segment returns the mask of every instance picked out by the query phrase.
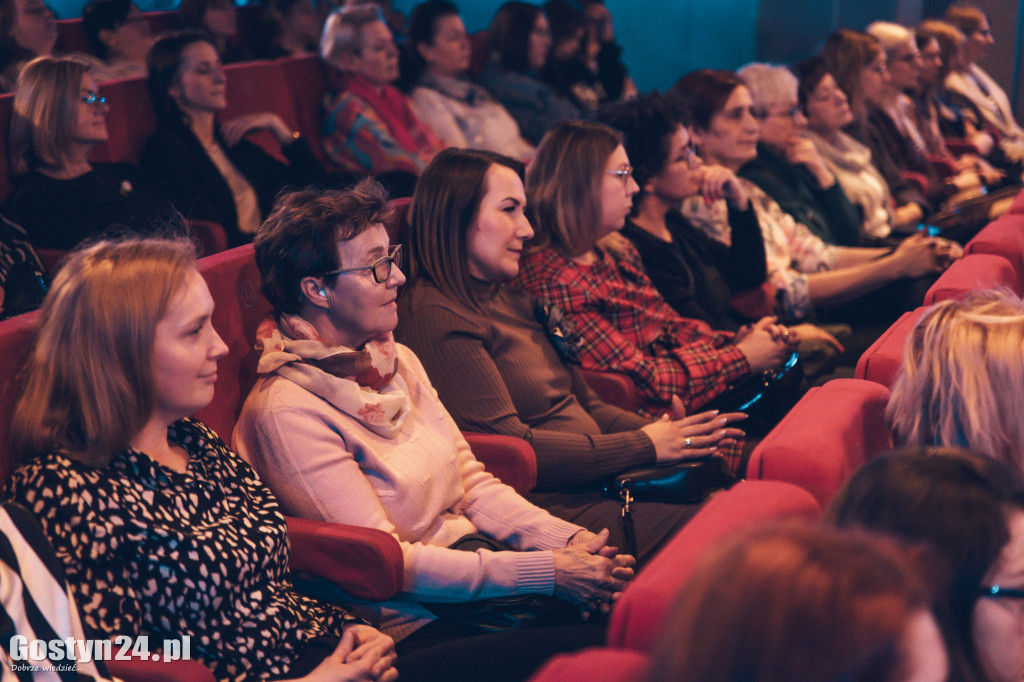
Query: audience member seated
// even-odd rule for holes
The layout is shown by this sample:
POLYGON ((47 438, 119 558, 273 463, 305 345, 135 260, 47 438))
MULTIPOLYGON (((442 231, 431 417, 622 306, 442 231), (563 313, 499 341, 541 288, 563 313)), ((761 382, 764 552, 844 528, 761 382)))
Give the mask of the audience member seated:
POLYGON ((869 682, 942 682, 947 679, 948 658, 931 606, 933 587, 925 582, 925 573, 915 556, 886 537, 861 531, 841 531, 813 525, 783 525, 758 528, 738 534, 709 550, 673 607, 645 678, 649 682, 684 679, 688 682, 834 682, 839 680, 869 682))
MULTIPOLYGON (((691 141, 687 127, 690 122, 688 112, 674 110, 668 101, 655 94, 607 107, 602 113, 602 120, 622 134, 624 147, 633 165, 633 176, 640 188, 622 233, 631 241, 642 258, 644 270, 665 300, 680 316, 706 321, 712 328, 737 332, 741 325, 754 322, 731 306, 732 296, 755 292, 768 310, 773 303, 761 292, 767 276, 764 243, 754 211, 734 172, 720 166, 704 166, 691 141), (683 201, 692 196, 726 199, 731 238, 729 245, 721 243, 695 227, 678 211, 683 201)), ((829 357, 843 350, 841 343, 827 331, 808 323, 792 327, 799 335, 805 371, 812 350, 829 357)), ((823 366, 812 373, 831 369, 827 360, 822 356, 823 366)))
POLYGON ((253 55, 236 44, 235 40, 238 34, 238 10, 233 0, 181 0, 178 9, 178 17, 182 30, 203 32, 211 41, 224 63, 230 63, 251 59, 253 55))
POLYGON ((393 84, 399 77, 398 52, 390 30, 383 21, 377 7, 364 5, 338 10, 331 14, 326 23, 321 44, 321 56, 328 66, 340 72, 341 88, 329 96, 326 106, 326 122, 322 141, 328 156, 344 170, 375 174, 391 171, 401 171, 417 176, 442 146, 430 128, 417 117, 408 100, 393 84))
POLYGON ((922 55, 921 85, 917 97, 918 116, 930 129, 936 124, 942 138, 956 138, 970 143, 984 156, 1001 168, 1012 164, 999 148, 987 127, 981 111, 967 98, 952 92, 946 87, 945 82, 950 72, 962 69, 964 48, 967 38, 953 25, 937 19, 928 19, 918 25, 916 33, 917 43, 922 55))
POLYGON ((143 77, 147 75, 146 56, 155 41, 148 19, 131 0, 92 0, 83 9, 82 24, 96 57, 91 72, 98 81, 110 80, 132 77, 143 77))
POLYGON ((1019 681, 1024 664, 1024 647, 1019 610, 1022 593, 1019 587, 1024 565, 1024 488, 1019 469, 964 451, 928 448, 901 451, 869 462, 853 475, 831 504, 826 517, 842 528, 859 527, 893 535, 905 542, 928 545, 947 573, 934 610, 949 654, 950 680, 997 682, 1019 681))
MULTIPOLYGON (((840 28, 827 39, 821 53, 826 69, 834 78, 838 87, 847 97, 851 118, 844 130, 862 144, 868 145, 864 128, 871 110, 882 97, 887 71, 885 55, 877 39, 864 32, 840 28)), ((894 197, 898 213, 894 225, 915 225, 932 213, 933 209, 924 189, 906 179, 903 175, 892 151, 884 147, 880 150, 871 147, 870 161, 880 172, 894 197)))
POLYGON ((428 0, 414 7, 405 38, 403 76, 412 88, 411 97, 421 119, 429 125, 446 146, 488 150, 505 154, 525 161, 535 154, 535 148, 522 137, 517 123, 503 106, 492 98, 486 90, 465 77, 470 64, 471 49, 464 25, 455 5, 447 0, 428 0))
POLYGON ((47 291, 49 279, 46 273, 46 269, 29 241, 26 232, 19 226, 0 215, 0 320, 15 316, 35 309, 40 306, 47 291))
POLYGON ((532 144, 538 144, 547 131, 561 121, 574 117, 577 112, 570 101, 539 80, 539 75, 547 62, 552 40, 547 19, 541 7, 517 0, 512 0, 503 4, 496 12, 487 31, 488 60, 479 80, 506 108, 516 120, 523 135, 532 144))
MULTIPOLYGON (((544 310, 530 295, 507 284, 518 273, 520 253, 533 232, 525 216, 521 164, 498 154, 448 149, 437 156, 419 181, 411 218, 411 285, 400 299, 398 338, 416 350, 442 400, 462 430, 507 434, 528 440, 537 455, 538 488, 528 499, 558 516, 586 527, 611 529, 613 545, 629 544, 620 526, 621 504, 602 495, 595 487, 628 470, 712 454, 743 433, 726 425, 743 415, 700 414, 684 419, 680 413, 654 422, 603 403, 589 390, 576 366, 575 349, 557 310, 544 310)), ((638 560, 643 563, 693 515, 694 507, 636 501, 633 512, 638 560)))
POLYGON ((945 20, 959 29, 966 38, 963 48, 962 63, 947 75, 945 82, 946 88, 967 98, 983 115, 985 125, 990 126, 999 132, 999 145, 1008 158, 1013 161, 1024 160, 1024 131, 1015 120, 1009 99, 1005 91, 977 62, 984 58, 990 46, 994 44, 989 20, 985 13, 977 7, 966 5, 954 5, 949 7, 944 16, 945 20))
POLYGON ((623 145, 633 167, 633 177, 639 188, 622 232, 634 245, 642 258, 645 272, 669 305, 681 316, 705 321, 714 329, 735 331, 751 320, 730 306, 731 296, 760 288, 766 279, 765 250, 756 216, 745 193, 732 172, 720 166, 704 165, 689 137, 689 114, 656 93, 631 101, 610 105, 602 111, 601 120, 621 134, 623 145), (693 227, 679 211, 682 201, 691 196, 726 197, 732 238, 728 246, 693 227))
POLYGON ((57 29, 53 13, 42 0, 0 0, 0 92, 10 92, 14 90, 20 70, 30 60, 39 56, 52 56, 57 39, 57 29))
MULTIPOLYGON (((561 95, 570 100, 583 116, 590 118, 596 117, 599 107, 607 101, 613 101, 605 91, 599 72, 591 67, 583 52, 586 40, 587 21, 581 9, 569 0, 550 0, 543 5, 543 10, 549 22, 552 44, 541 78, 561 95)), ((621 53, 621 49, 612 43, 608 47, 621 53)))
POLYGON ((949 300, 934 304, 923 316, 907 341, 902 368, 893 387, 887 414, 896 444, 919 446, 939 446, 962 447, 987 455, 1024 470, 1024 421, 1020 417, 1018 386, 1024 386, 1024 363, 1020 352, 1024 339, 1024 303, 1009 291, 978 292, 962 301, 949 300))
POLYGON ((63 566, 88 631, 108 639, 121 635, 149 637, 151 642, 190 636, 192 654, 221 678, 266 679, 311 674, 340 680, 395 679, 393 640, 340 610, 295 593, 288 574, 289 551, 285 523, 275 499, 252 470, 203 424, 187 417, 213 400, 217 362, 228 350, 211 325, 212 298, 194 263, 191 242, 133 239, 119 242, 103 241, 74 253, 57 277, 42 309, 38 338, 27 365, 25 389, 16 406, 11 429, 11 450, 25 462, 7 483, 4 496, 33 512, 63 566))
POLYGON ((622 60, 622 48, 616 43, 614 27, 611 14, 603 0, 583 0, 580 4, 587 22, 582 56, 587 67, 598 74, 603 88, 609 100, 628 100, 638 96, 638 91, 622 60))
POLYGON ((863 243, 870 245, 883 244, 896 238, 889 239, 894 227, 915 224, 924 217, 920 204, 910 201, 902 204, 891 194, 888 182, 873 162, 871 149, 844 131, 854 120, 848 97, 838 85, 821 57, 813 57, 796 65, 799 103, 808 122, 807 129, 803 133, 813 144, 849 198, 859 209, 862 216, 861 229, 863 243))
POLYGON ((215 45, 201 33, 182 32, 166 36, 157 41, 149 55, 149 88, 159 122, 159 129, 147 142, 141 161, 142 167, 156 186, 186 218, 214 221, 224 227, 232 246, 252 239, 279 190, 288 185, 303 186, 322 179, 323 172, 304 139, 294 132, 274 113, 254 112, 217 124, 216 115, 227 106, 225 76, 215 45), (243 137, 255 130, 268 130, 276 138, 289 162, 283 163, 243 137))
POLYGON ((266 32, 257 48, 257 57, 264 59, 276 59, 281 57, 301 55, 317 51, 323 23, 322 16, 313 0, 271 0, 262 4, 266 25, 266 32))
MULTIPOLYGON (((581 622, 579 607, 605 613, 633 575, 634 558, 609 547, 607 529, 597 535, 535 507, 483 469, 435 393, 415 354, 393 340, 397 317, 396 293, 406 279, 397 265, 401 246, 391 246, 383 223, 387 218, 387 196, 381 184, 368 178, 349 191, 300 191, 282 196, 257 237, 255 248, 264 291, 276 312, 257 329, 260 379, 244 403, 232 440, 275 493, 288 514, 381 529, 394 535, 405 555, 405 590, 389 604, 369 604, 365 614, 400 641, 400 653, 484 631, 484 618, 473 620, 481 599, 553 594, 561 598, 544 603, 565 629, 544 628, 468 640, 466 649, 487 655, 460 657, 456 679, 523 679, 550 654, 602 641, 603 627, 581 622)), ((517 599, 500 613, 515 613, 517 599)))
POLYGON ((124 229, 145 233, 169 221, 173 214, 172 208, 133 165, 122 163, 91 163, 87 157, 92 149, 109 138, 106 122, 108 107, 87 65, 77 59, 41 57, 29 63, 20 75, 15 96, 9 147, 16 186, 8 201, 9 216, 23 226, 36 248, 70 249, 86 238, 97 236, 109 228, 124 229))
MULTIPOLYGON (((849 324, 857 334, 846 347, 849 360, 857 357, 901 312, 920 306, 928 281, 916 279, 940 271, 961 253, 960 246, 921 234, 907 238, 892 252, 884 248, 842 247, 827 244, 782 209, 760 187, 741 177, 740 182, 754 206, 765 242, 769 280, 775 288, 784 320, 805 320, 816 312, 819 319, 849 324)), ((693 116, 692 137, 705 160, 736 171, 756 157, 760 127, 749 91, 736 75, 723 71, 700 70, 683 77, 673 88, 689 104, 693 116)), ((727 245, 731 239, 724 199, 709 204, 696 197, 684 203, 684 213, 693 223, 727 245)))
POLYGON ((580 336, 580 359, 585 369, 625 373, 636 383, 642 416, 657 416, 668 413, 677 395, 689 410, 698 409, 725 391, 730 383, 783 365, 790 357, 799 340, 769 316, 736 334, 714 330, 703 321, 684 318, 672 310, 645 275, 639 254, 625 238, 617 235, 615 256, 598 241, 622 229, 638 188, 619 136, 603 124, 567 120, 545 136, 527 177, 527 214, 536 233, 515 281, 536 297, 561 308, 580 336))
POLYGON ((755 63, 746 66, 737 73, 750 93, 757 116, 761 122, 756 158, 744 164, 739 171, 740 176, 756 184, 786 212, 827 244, 851 247, 862 245, 859 214, 812 141, 803 136, 807 121, 799 105, 797 79, 786 67, 755 63))

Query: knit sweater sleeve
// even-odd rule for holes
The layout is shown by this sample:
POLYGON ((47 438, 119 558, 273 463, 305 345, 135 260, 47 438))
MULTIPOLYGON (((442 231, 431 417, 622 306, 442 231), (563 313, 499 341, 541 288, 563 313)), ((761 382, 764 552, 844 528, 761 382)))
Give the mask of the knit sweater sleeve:
MULTIPOLYGON (((581 528, 555 518, 518 496, 514 490, 487 474, 459 436, 456 457, 464 493, 452 508, 462 510, 475 527, 519 548, 539 551, 465 552, 419 540, 436 529, 446 516, 406 520, 409 536, 403 536, 389 514, 415 515, 421 506, 420 499, 396 500, 387 492, 398 489, 385 482, 382 489, 375 488, 370 473, 362 468, 376 455, 357 445, 359 427, 342 413, 315 396, 302 400, 297 389, 270 399, 253 414, 244 412, 234 436, 240 452, 253 459, 259 472, 289 513, 309 518, 378 529, 392 534, 401 545, 404 561, 404 593, 413 600, 456 602, 527 593, 553 594, 555 583, 553 550, 564 545, 581 528)), ((424 496, 437 495, 435 476, 424 481, 424 496)), ((438 427, 443 437, 452 426, 442 422, 438 427)), ((383 457, 400 457, 398 451, 383 457)))
POLYGON ((418 175, 425 165, 424 161, 414 152, 404 149, 388 131, 386 124, 365 101, 346 92, 332 106, 328 112, 322 139, 323 147, 331 159, 346 171, 379 173, 390 171, 404 171, 418 175))
POLYGON ((516 381, 517 376, 504 377, 486 348, 488 331, 474 316, 453 307, 429 305, 417 308, 415 315, 405 315, 400 331, 401 340, 413 347, 426 368, 441 400, 461 428, 467 431, 504 434, 522 438, 531 444, 537 456, 539 489, 566 488, 605 478, 633 467, 648 465, 654 462, 654 445, 642 432, 635 430, 595 435, 548 430, 522 422, 505 381, 516 381))

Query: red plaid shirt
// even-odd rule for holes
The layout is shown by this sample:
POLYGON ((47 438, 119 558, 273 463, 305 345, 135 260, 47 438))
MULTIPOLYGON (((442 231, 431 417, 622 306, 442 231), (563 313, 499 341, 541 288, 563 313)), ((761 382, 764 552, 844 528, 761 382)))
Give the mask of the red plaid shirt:
POLYGON ((537 297, 561 307, 574 322, 581 339, 581 359, 585 369, 620 372, 629 375, 637 386, 641 414, 654 417, 669 411, 672 395, 678 395, 689 410, 699 408, 724 391, 728 384, 748 374, 749 365, 743 353, 731 343, 732 333, 715 331, 702 321, 684 318, 671 309, 643 271, 639 254, 630 243, 622 260, 615 260, 597 247, 599 258, 593 265, 583 266, 549 248, 523 257, 516 283, 537 297))

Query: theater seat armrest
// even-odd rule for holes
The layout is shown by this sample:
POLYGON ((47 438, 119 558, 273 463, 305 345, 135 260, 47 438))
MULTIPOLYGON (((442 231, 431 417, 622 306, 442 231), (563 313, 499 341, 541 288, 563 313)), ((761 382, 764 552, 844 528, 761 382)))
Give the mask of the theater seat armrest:
POLYGON ((401 547, 395 538, 387 533, 376 529, 287 517, 292 571, 316 575, 333 583, 352 596, 369 601, 383 601, 392 597, 402 589, 404 577, 404 565, 401 547))
POLYGON ((537 480, 537 469, 536 456, 531 445, 522 439, 505 435, 462 432, 477 459, 483 463, 488 472, 492 474, 521 494, 525 494, 535 487, 537 480))

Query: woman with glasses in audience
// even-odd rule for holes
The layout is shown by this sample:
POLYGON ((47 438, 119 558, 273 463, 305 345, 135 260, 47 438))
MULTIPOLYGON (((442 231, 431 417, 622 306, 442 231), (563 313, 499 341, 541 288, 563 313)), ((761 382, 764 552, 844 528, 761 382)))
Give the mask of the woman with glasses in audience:
POLYGON ((160 126, 147 142, 141 161, 141 166, 157 187, 186 218, 212 221, 222 226, 227 233, 229 245, 234 246, 250 241, 270 208, 275 197, 285 186, 304 185, 323 180, 323 170, 304 139, 273 112, 253 112, 219 123, 216 115, 227 107, 225 74, 215 44, 202 33, 183 32, 166 35, 156 42, 148 56, 149 74, 148 86, 160 126), (254 131, 267 131, 275 138, 288 162, 283 163, 244 137, 254 131))
POLYGON ((1024 470, 1024 424, 1016 397, 1024 383, 1024 363, 1019 352, 1020 344, 1024 342, 1024 301, 1006 289, 976 293, 961 301, 943 301, 930 307, 907 340, 901 369, 892 388, 887 414, 896 443, 905 445, 963 447, 995 458, 1024 470))
POLYGON ((1009 99, 1004 89, 977 63, 983 59, 994 42, 990 22, 984 11, 972 5, 953 4, 948 8, 943 18, 962 32, 966 39, 963 45, 962 62, 946 76, 945 85, 947 89, 968 99, 983 114, 985 126, 993 128, 999 135, 999 146, 1011 161, 1024 161, 1024 131, 1015 119, 1009 99))
POLYGON ((698 409, 725 391, 729 384, 750 375, 781 367, 790 357, 799 339, 769 316, 735 333, 713 330, 706 322, 683 318, 666 303, 645 274, 637 251, 617 233, 624 225, 638 187, 619 135, 605 125, 581 121, 567 121, 555 127, 544 139, 526 177, 526 212, 535 234, 524 255, 515 282, 541 300, 562 309, 580 337, 580 359, 585 369, 625 373, 636 383, 640 414, 653 417, 674 412, 677 397, 688 410, 698 409))
POLYGON ((483 149, 502 153, 523 160, 531 158, 536 149, 520 135, 519 126, 506 109, 483 88, 467 78, 466 72, 470 65, 471 45, 457 7, 447 0, 426 0, 415 7, 410 18, 404 46, 403 79, 412 87, 410 95, 420 116, 448 147, 483 149))
MULTIPOLYGON (((635 560, 610 546, 606 529, 596 534, 536 507, 484 470, 438 397, 416 355, 392 337, 397 321, 397 290, 406 280, 399 266, 400 246, 391 244, 383 222, 389 219, 386 194, 380 183, 367 179, 348 191, 301 191, 283 195, 256 238, 255 251, 265 293, 276 314, 257 329, 260 379, 243 405, 233 438, 241 456, 252 462, 289 514, 374 528, 390 533, 401 546, 405 568, 404 591, 385 604, 365 604, 357 610, 397 639, 399 655, 448 643, 454 657, 444 679, 525 679, 548 655, 601 642, 604 629, 596 622, 582 626, 579 611, 605 613, 632 576, 635 560), (506 620, 524 608, 523 631, 510 628, 506 620), (512 630, 484 636, 490 613, 496 630, 512 630)), ((398 661, 403 676, 422 679, 398 661)))
POLYGON ((872 460, 856 471, 835 497, 825 515, 829 522, 841 528, 862 528, 894 536, 902 541, 921 545, 934 553, 934 572, 941 580, 934 611, 950 657, 949 679, 967 682, 1018 682, 1024 675, 1024 630, 1021 626, 1024 602, 1024 485, 1019 468, 973 453, 944 448, 907 449, 872 460))
MULTIPOLYGON (((816 313, 818 319, 851 325, 858 334, 845 346, 849 359, 857 358, 883 330, 903 312, 919 305, 928 286, 916 279, 939 272, 962 253, 957 244, 919 234, 906 239, 895 249, 835 246, 827 244, 783 210, 760 187, 743 178, 739 180, 755 208, 765 244, 769 281, 774 285, 783 320, 804 320, 816 313)), ((702 70, 684 76, 674 87, 674 92, 688 103, 693 117, 692 135, 703 159, 737 172, 746 163, 756 158, 760 127, 750 92, 740 79, 730 72, 702 70)), ((685 216, 716 239, 729 244, 731 231, 723 200, 709 203, 693 197, 684 204, 685 216)))
POLYGON ((532 144, 538 144, 546 132, 557 123, 573 117, 577 113, 572 103, 539 79, 547 62, 552 43, 548 21, 541 7, 518 0, 512 0, 501 5, 495 14, 487 31, 488 62, 480 76, 480 82, 497 100, 503 104, 517 122, 524 137, 532 144))
POLYGON ((101 241, 73 253, 54 281, 41 312, 37 339, 25 370, 24 391, 15 407, 10 442, 13 453, 24 462, 7 483, 3 495, 34 513, 63 567, 87 629, 95 637, 148 637, 151 644, 190 636, 192 654, 220 679, 303 679, 389 682, 395 680, 393 640, 337 608, 297 594, 290 581, 287 528, 277 502, 252 469, 203 424, 189 417, 213 400, 218 360, 229 351, 210 323, 214 300, 196 268, 192 244, 186 240, 136 239, 101 241))
POLYGON ((933 588, 919 555, 881 535, 863 531, 835 530, 816 525, 792 523, 748 529, 710 548, 671 609, 653 653, 653 663, 643 679, 647 682, 674 680, 702 682, 946 682, 949 670, 947 654, 931 606, 933 588))
POLYGON ((86 238, 96 236, 113 227, 142 232, 149 232, 172 215, 172 208, 133 165, 122 163, 94 163, 89 160, 90 151, 108 139, 106 120, 108 106, 86 64, 73 58, 42 57, 29 63, 22 72, 15 95, 9 145, 15 189, 8 199, 8 215, 22 225, 37 248, 70 249, 86 238))
MULTIPOLYGON (((628 469, 707 456, 743 434, 728 424, 742 415, 708 413, 654 421, 601 402, 587 386, 578 370, 578 350, 562 314, 509 284, 518 271, 520 253, 533 232, 524 214, 523 164, 494 153, 448 149, 440 154, 420 178, 411 213, 410 286, 400 299, 398 338, 415 349, 442 401, 462 430, 518 436, 530 443, 537 457, 537 487, 527 498, 558 516, 587 527, 608 527, 617 546, 628 542, 620 524, 621 505, 595 488, 628 469)), ((633 508, 637 558, 642 564, 692 516, 697 506, 636 502, 633 508)))

